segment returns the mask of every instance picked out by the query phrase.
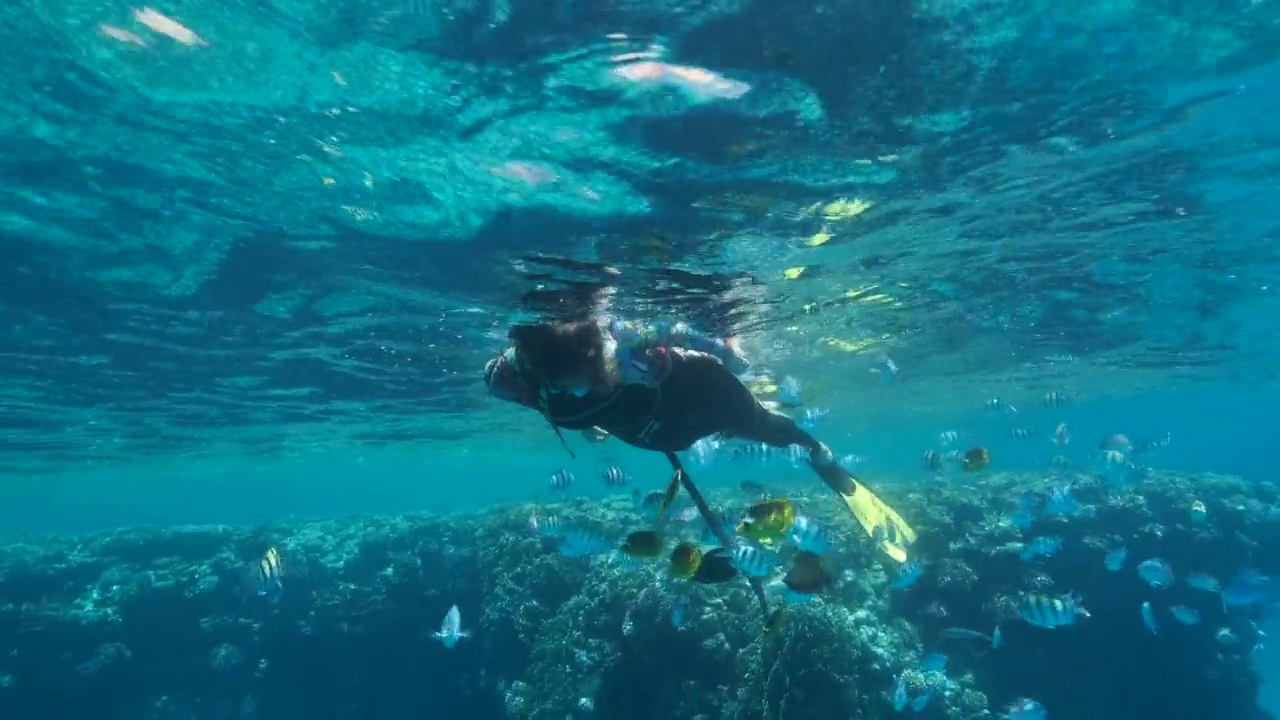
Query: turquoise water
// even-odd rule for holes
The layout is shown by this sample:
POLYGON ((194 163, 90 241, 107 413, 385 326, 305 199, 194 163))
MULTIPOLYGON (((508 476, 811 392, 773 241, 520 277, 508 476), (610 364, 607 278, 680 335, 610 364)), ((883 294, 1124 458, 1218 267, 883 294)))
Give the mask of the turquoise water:
MULTIPOLYGON (((530 508, 620 523, 631 497, 599 480, 605 467, 624 466, 641 493, 662 489, 671 471, 662 455, 566 433, 573 458, 538 415, 488 396, 481 373, 514 324, 596 310, 611 317, 686 323, 712 337, 734 337, 752 363, 744 378, 768 401, 782 377, 799 379, 809 407, 830 411, 812 430, 856 476, 919 520, 930 553, 951 546, 990 581, 990 596, 956 598, 926 582, 905 600, 891 594, 858 533, 843 535, 847 566, 882 603, 850 591, 798 612, 797 634, 849 625, 864 600, 890 658, 851 676, 865 693, 811 700, 811 716, 892 715, 891 682, 935 630, 923 609, 941 598, 990 632, 997 595, 1049 586, 1061 593, 1088 587, 1111 663, 1154 668, 1145 682, 1194 688, 1196 668, 1230 686, 1261 682, 1255 705, 1280 718, 1280 663, 1271 647, 1231 656, 1199 636, 1170 647, 1096 608, 1136 608, 1147 588, 1100 582, 1070 550, 1048 581, 1001 567, 989 524, 950 526, 920 498, 962 504, 969 484, 994 518, 1023 490, 1061 478, 1060 454, 1098 507, 1179 509, 1195 496, 1213 507, 1211 532, 1176 515, 1081 519, 1069 529, 1091 551, 1125 541, 1226 577, 1250 567, 1277 574, 1275 514, 1254 516, 1280 474, 1275 436, 1280 342, 1280 6, 1273 0, 1214 3, 889 0, 773 3, 738 0, 375 0, 162 2, 149 8, 114 2, 23 0, 0 7, 0 141, 0 540, 14 543, 0 569, 0 627, 15 639, 0 667, 0 709, 27 718, 69 681, 85 682, 84 703, 131 717, 306 717, 305 691, 263 691, 264 666, 223 687, 205 678, 142 683, 183 653, 204 658, 212 642, 267 661, 307 654, 299 636, 201 638, 169 658, 130 631, 93 629, 82 650, 31 614, 85 627, 103 588, 132 587, 145 602, 153 574, 171 573, 189 594, 299 536, 291 562, 332 567, 342 559, 316 538, 349 532, 351 547, 418 542, 409 514, 425 513, 452 542, 418 545, 418 567, 450 567, 462 579, 401 592, 414 600, 375 620, 333 588, 356 584, 313 568, 307 589, 340 619, 308 626, 307 637, 441 616, 456 601, 484 651, 457 646, 468 679, 432 684, 451 717, 564 717, 539 667, 559 667, 546 636, 504 646, 502 593, 458 557, 530 577, 568 575, 582 586, 535 596, 543 606, 609 623, 623 606, 667 632, 671 602, 637 590, 626 571, 546 570, 555 551, 513 529, 530 508), (185 547, 189 525, 231 526, 219 550, 158 569, 92 538, 137 535, 139 546, 185 547), (1144 461, 1146 485, 1108 487, 1098 443, 1115 434, 1169 443, 1144 461), (948 430, 992 453, 988 475, 939 477, 920 462, 948 430), (90 652, 115 663, 105 639, 139 651, 117 678, 51 667, 90 652), (1240 477, 1257 497, 1215 496, 1218 476, 1240 477), (566 494, 552 495, 547 479, 564 468, 577 476, 566 494), (492 552, 473 537, 520 538, 492 552), (1066 407, 1045 407, 1048 392, 1070 396, 1066 407), (379 537, 374 517, 401 517, 379 537), (1048 441, 1060 422, 1072 441, 1048 441), (1019 412, 986 409, 993 397, 1019 412)), ((1172 717, 1131 709, 1096 686, 1097 707, 1071 704, 1071 685, 1104 679, 1064 676, 1092 646, 1019 644, 965 668, 998 715, 1021 693, 1040 692, 1053 718, 1172 717), (1020 672, 1050 656, 1059 687, 1020 672)), ((629 705, 619 665, 639 678, 663 662, 618 638, 603 642, 623 662, 574 691, 618 717, 779 717, 767 674, 709 658, 706 683, 743 703, 661 705, 647 715, 629 705)), ((843 512, 804 464, 698 463, 684 456, 699 487, 732 505, 744 479, 813 503, 814 514, 843 512)), ((406 717, 423 704, 365 686, 336 701, 340 717, 406 717)), ((302 602, 286 594, 274 610, 231 604, 202 612, 267 628, 266 611, 303 624, 302 602)), ((427 631, 400 653, 445 678, 451 662, 427 631)), ((1257 608, 1217 620, 1274 630, 1274 614, 1257 608)), ((726 647, 767 647, 746 624, 722 632, 726 647)), ((987 703, 950 701, 935 717, 985 717, 987 703)), ((1222 719, 1258 717, 1227 690, 1222 719)), ((370 607, 397 595, 370 569, 370 607)), ((724 612, 755 619, 749 603, 732 595, 724 612)), ((677 681, 655 675, 649 684, 675 699, 677 681)), ((324 672, 347 671, 338 650, 324 672)))
MULTIPOLYGON (((547 500, 546 477, 563 466, 585 476, 571 494, 595 499, 615 493, 592 477, 610 464, 621 464, 652 490, 660 488, 669 472, 661 457, 623 446, 599 448, 576 443, 577 460, 572 460, 547 429, 543 443, 507 457, 490 457, 483 444, 457 443, 456 448, 423 450, 414 447, 341 449, 320 447, 285 458, 157 459, 132 465, 91 468, 80 472, 11 479, 8 502, 0 513, 0 525, 10 534, 93 531, 144 524, 259 523, 287 516, 326 517, 372 513, 470 511, 492 505, 547 500)), ((1280 471, 1272 423, 1280 401, 1275 392, 1212 387, 1194 391, 1156 392, 1073 407, 1063 413, 1081 440, 1104 437, 1119 429, 1140 437, 1172 436, 1175 440, 1160 454, 1158 467, 1177 471, 1221 473, 1259 480, 1273 480, 1280 471)), ((821 433, 838 452, 859 454, 858 475, 876 483, 917 483, 931 476, 919 467, 920 447, 931 447, 939 428, 979 428, 992 422, 980 409, 966 415, 922 417, 909 412, 870 419, 829 415, 821 433)), ((802 483, 810 478, 808 469, 765 470, 725 464, 698 470, 699 482, 709 487, 730 487, 746 477, 784 476, 802 483)), ((1009 440, 996 450, 1012 468, 1047 472, 1048 455, 1038 446, 1027 447, 1009 440)), ((509 415, 513 426, 521 425, 520 413, 509 415)))

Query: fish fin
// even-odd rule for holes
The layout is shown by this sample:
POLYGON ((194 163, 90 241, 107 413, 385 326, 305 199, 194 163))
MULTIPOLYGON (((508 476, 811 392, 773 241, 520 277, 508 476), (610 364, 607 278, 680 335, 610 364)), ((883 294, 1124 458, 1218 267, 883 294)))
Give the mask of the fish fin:
POLYGON ((904 563, 907 559, 907 547, 914 543, 917 537, 915 532, 897 512, 874 493, 851 476, 847 476, 852 487, 852 492, 838 491, 859 524, 870 537, 874 538, 876 527, 896 526, 897 543, 890 541, 886 536, 880 539, 879 544, 882 551, 899 563, 904 563))

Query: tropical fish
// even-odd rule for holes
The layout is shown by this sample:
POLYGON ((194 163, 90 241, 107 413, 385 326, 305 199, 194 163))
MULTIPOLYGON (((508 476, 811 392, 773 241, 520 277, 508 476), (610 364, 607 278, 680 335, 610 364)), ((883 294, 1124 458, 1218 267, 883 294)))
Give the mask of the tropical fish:
POLYGON ((947 628, 941 631, 940 636, 947 639, 974 639, 989 643, 994 648, 999 648, 1001 633, 998 625, 993 634, 989 636, 978 631, 966 628, 955 627, 947 628))
POLYGON ((665 491, 652 491, 648 493, 643 493, 638 489, 633 489, 632 498, 638 508, 644 511, 652 511, 656 510, 660 507, 665 496, 665 491))
POLYGON ((898 573, 889 583, 891 588, 896 589, 905 589, 910 587, 916 583, 923 574, 923 566, 918 562, 910 561, 902 565, 898 573))
POLYGON ((984 407, 990 411, 1000 411, 1014 413, 1018 412, 1016 407, 1003 401, 999 397, 988 399, 984 404, 984 407))
POLYGON ((765 501, 749 507, 737 527, 738 533, 757 541, 771 541, 779 538, 791 527, 795 519, 795 510, 790 500, 784 498, 765 501))
POLYGON ((772 567, 772 560, 764 551, 746 544, 738 546, 731 551, 731 555, 734 566, 741 572, 749 577, 763 577, 769 574, 772 567))
POLYGON ((1153 634, 1158 634, 1158 628, 1151 605, 1149 601, 1142 602, 1140 611, 1143 622, 1147 629, 1153 634))
POLYGON ((1068 483, 1055 486, 1046 498, 1044 505, 1044 513, 1049 516, 1065 516, 1070 517, 1079 515, 1081 511, 1080 505, 1075 499, 1072 493, 1072 485, 1068 483))
POLYGON ((1125 434, 1114 434, 1101 441, 1099 445, 1099 450, 1103 452, 1116 452, 1122 454, 1127 454, 1131 452, 1133 447, 1132 441, 1125 434))
POLYGON ((953 430, 944 431, 939 434, 939 441, 944 445, 951 445, 957 442, 960 436, 958 432, 953 430))
POLYGON ((926 470, 933 472, 941 472, 944 468, 944 464, 942 455, 933 449, 925 451, 922 455, 921 460, 922 467, 926 470))
POLYGON ((761 482, 750 480, 744 480, 739 483, 739 488, 747 493, 755 495, 764 495, 767 491, 766 486, 761 482))
POLYGON ((938 652, 931 652, 921 660, 920 667, 921 671, 928 672, 941 672, 945 670, 948 662, 948 657, 938 652))
POLYGON ((911 700, 909 696, 903 679, 899 678, 896 684, 892 700, 895 711, 900 712, 904 710, 909 704, 911 700))
POLYGON ((642 530, 633 532, 627 536, 618 551, 629 558, 652 558, 657 556, 662 552, 664 544, 663 538, 658 532, 651 530, 642 530))
POLYGON ((829 411, 824 409, 808 409, 800 416, 799 424, 806 429, 814 429, 822 419, 827 415, 829 411))
POLYGON ((1059 408, 1069 404, 1071 401, 1068 395, 1062 392, 1056 391, 1050 391, 1043 396, 1042 403, 1046 408, 1059 408))
POLYGON ((574 476, 572 472, 566 469, 560 469, 551 475, 548 485, 552 491, 564 491, 574 482, 574 476))
POLYGON ((684 475, 682 470, 675 470, 663 494, 662 499, 656 511, 660 519, 672 506, 675 501, 678 492, 684 475))
POLYGON ((682 542, 675 547, 671 554, 668 569, 670 576, 678 578, 690 578, 696 573, 702 560, 702 552, 696 545, 686 542, 682 542))
POLYGON ((630 482, 630 477, 620 467, 612 466, 603 471, 603 478, 606 485, 610 487, 618 487, 626 485, 630 482))
POLYGON ((807 517, 797 516, 788 532, 788 537, 800 550, 822 556, 830 546, 830 541, 823 529, 807 517))
POLYGON ((1010 431, 1010 436, 1012 439, 1019 440, 1028 439, 1032 437, 1035 433, 1034 429, 1025 427, 1021 427, 1019 428, 1015 428, 1010 431))
POLYGON ((1194 573, 1186 576, 1184 579, 1187 585, 1195 589, 1215 593, 1220 591, 1221 587, 1219 582, 1215 577, 1201 573, 1194 573))
POLYGON ((790 593, 799 596, 811 596, 821 593, 834 582, 834 578, 820 557, 816 554, 806 551, 801 551, 794 560, 792 566, 783 577, 781 581, 790 593))
POLYGON ((1160 558, 1151 558, 1140 563, 1137 567, 1138 575, 1154 588, 1160 589, 1169 587, 1175 578, 1170 566, 1160 558))
POLYGON ((569 558, 580 558, 598 554, 607 551, 611 544, 600 535, 592 531, 579 529, 569 529, 562 533, 558 547, 558 552, 562 555, 569 558))
POLYGON ((1055 445, 1062 446, 1069 444, 1070 440, 1067 427, 1065 423, 1059 423, 1055 429, 1052 440, 1055 445))
POLYGON ((1157 440, 1146 440, 1135 443, 1130 454, 1135 455, 1150 454, 1163 449, 1169 445, 1171 441, 1171 434, 1167 434, 1164 438, 1157 440))
POLYGON ((1012 525, 1020 530, 1026 530, 1034 524, 1036 518, 1032 510, 1026 507, 1022 507, 1009 515, 1009 520, 1012 525))
POLYGON ((737 577, 739 573, 733 561, 733 554, 728 548, 718 547, 704 553, 700 564, 690 579, 694 582, 702 584, 718 584, 727 582, 737 577))
POLYGON ((433 635, 435 638, 439 639, 446 648, 451 648, 455 646, 459 639, 469 637, 469 633, 461 630, 460 623, 460 613, 457 605, 453 605, 447 613, 442 622, 441 629, 433 635))
POLYGON ((1271 579, 1254 570, 1244 570, 1236 574, 1221 591, 1224 608, 1247 607, 1267 602, 1271 596, 1271 579))
POLYGON ((1106 569, 1111 572, 1116 572, 1122 569, 1127 558, 1128 551, 1126 547, 1122 546, 1109 552, 1106 556, 1104 562, 1106 569))
POLYGON ((985 448, 979 447, 975 447, 964 452, 962 469, 967 472, 977 472, 986 468, 990 461, 990 457, 989 453, 985 448))
POLYGON ((1026 698, 1021 698, 1011 703, 1007 708, 1007 713, 1010 720, 1046 720, 1047 716, 1047 712, 1042 704, 1034 700, 1026 698))
POLYGON ((1054 597, 1033 593, 1023 597, 1019 604, 1019 614, 1022 619, 1034 626, 1050 629, 1074 624, 1081 617, 1087 618, 1091 615, 1081 606, 1073 596, 1054 597))
POLYGON ((778 387, 777 394, 779 402, 785 407, 797 407, 803 404, 803 394, 801 385, 796 379, 790 376, 785 376, 778 387))
POLYGON ((1200 623, 1200 614, 1197 610, 1180 605, 1170 607, 1169 612, 1175 619, 1184 624, 1189 625, 1194 625, 1200 623))
POLYGON ((271 595, 279 592, 283 586, 282 581, 283 573, 281 557, 275 546, 267 549, 258 564, 257 583, 257 593, 261 596, 271 595))
POLYGON ((1050 556, 1056 553, 1062 547, 1062 540, 1060 537, 1048 536, 1039 536, 1026 543, 1020 554, 1022 561, 1029 561, 1033 559, 1037 556, 1050 556))
POLYGON ((1191 504, 1191 508, 1190 510, 1192 522, 1198 525, 1204 523, 1207 518, 1207 507, 1201 500, 1194 500, 1191 504))

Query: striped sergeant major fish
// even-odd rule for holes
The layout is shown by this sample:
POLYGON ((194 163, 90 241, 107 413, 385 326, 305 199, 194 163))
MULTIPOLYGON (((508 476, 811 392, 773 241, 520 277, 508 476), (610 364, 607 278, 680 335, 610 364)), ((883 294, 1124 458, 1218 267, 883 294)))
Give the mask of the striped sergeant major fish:
POLYGON ((1069 594, 1059 597, 1052 597, 1042 594, 1032 593, 1023 597, 1019 604, 1019 616, 1028 623, 1038 627, 1050 629, 1074 624, 1080 618, 1090 618, 1090 613, 1082 607, 1074 596, 1069 594))
POLYGON ((623 486, 629 483, 630 479, 626 472, 617 466, 612 466, 603 471, 603 478, 606 485, 610 487, 616 487, 623 486))
POLYGON ((282 566, 280 554, 275 547, 271 547, 265 552, 258 565, 257 582, 257 591, 260 596, 276 595, 282 588, 282 566))
POLYGON ((548 485, 552 491, 564 491, 574 482, 574 476, 572 472, 566 469, 561 469, 552 474, 549 480, 548 485))

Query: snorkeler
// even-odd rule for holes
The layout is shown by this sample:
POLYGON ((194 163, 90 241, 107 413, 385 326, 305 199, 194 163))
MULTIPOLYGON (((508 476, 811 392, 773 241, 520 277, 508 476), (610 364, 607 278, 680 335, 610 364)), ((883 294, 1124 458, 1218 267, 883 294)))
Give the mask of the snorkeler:
MULTIPOLYGON (((902 563, 906 558, 906 547, 915 541, 915 533, 895 511, 840 467, 828 448, 784 414, 765 408, 719 356, 679 346, 657 344, 672 339, 636 331, 634 324, 584 321, 515 326, 507 333, 512 345, 485 365, 485 382, 492 396, 539 411, 559 434, 560 429, 605 432, 634 447, 663 453, 676 471, 667 492, 669 499, 682 484, 714 530, 718 525, 676 455, 703 438, 717 434, 783 447, 798 445, 808 451, 810 466, 843 500, 861 526, 885 553, 902 563)), ((732 362, 744 366, 746 361, 731 343, 711 341, 710 349, 720 349, 732 362)))

